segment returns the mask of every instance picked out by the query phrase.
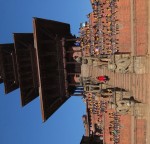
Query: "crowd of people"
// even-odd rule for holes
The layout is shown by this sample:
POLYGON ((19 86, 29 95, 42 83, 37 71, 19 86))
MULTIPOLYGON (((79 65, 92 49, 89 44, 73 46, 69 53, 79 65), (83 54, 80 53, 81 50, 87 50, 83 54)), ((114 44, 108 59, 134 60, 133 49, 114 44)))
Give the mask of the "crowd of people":
POLYGON ((98 55, 107 54, 113 54, 119 51, 118 45, 119 43, 119 39, 117 36, 119 33, 119 26, 117 16, 116 16, 118 11, 117 10, 118 6, 117 5, 118 0, 106 0, 102 2, 99 0, 93 0, 92 4, 93 12, 88 15, 89 21, 89 22, 84 23, 84 26, 81 26, 80 30, 81 46, 84 50, 88 51, 89 50, 91 55, 98 56, 98 55))
POLYGON ((118 21, 117 16, 116 18, 117 8, 117 1, 115 0, 107 0, 104 2, 102 2, 95 0, 92 4, 93 7, 94 17, 96 21, 95 32, 95 49, 96 51, 99 50, 99 53, 102 54, 112 54, 118 51, 118 47, 119 39, 116 38, 116 36, 119 32, 119 28, 117 23, 118 21))
MULTIPOLYGON (((90 115, 95 115, 97 119, 97 125, 101 125, 100 130, 101 128, 101 132, 98 132, 98 128, 96 128, 96 133, 101 139, 103 138, 104 140, 105 132, 104 119, 105 115, 108 115, 109 119, 109 123, 108 128, 109 126, 110 141, 114 143, 115 144, 120 144, 120 129, 121 131, 120 117, 121 115, 117 112, 116 111, 110 112, 108 107, 109 103, 110 102, 108 97, 103 97, 101 96, 100 100, 96 100, 96 95, 94 93, 90 93, 88 96, 88 98, 87 102, 89 107, 89 111, 90 115)), ((97 77, 97 79, 100 83, 105 84, 108 80, 109 82, 109 77, 104 75, 101 75, 97 77)), ((117 89, 117 90, 120 88, 108 88, 108 90, 113 91, 117 89)), ((92 128, 92 123, 91 126, 92 128)), ((106 93, 108 93, 107 91, 106 93)))
MULTIPOLYGON (((80 46, 82 50, 84 56, 100 57, 111 55, 119 51, 119 40, 118 36, 119 32, 119 25, 117 17, 118 10, 118 6, 117 4, 118 0, 92 0, 92 6, 93 12, 89 14, 88 15, 89 21, 81 24, 80 29, 80 46)), ((108 106, 108 102, 106 99, 96 100, 94 94, 88 95, 87 100, 87 101, 89 109, 89 113, 92 117, 92 115, 96 115, 97 119, 97 123, 98 125, 102 125, 104 124, 104 120, 103 118, 105 114, 108 114, 107 112, 108 106)), ((111 137, 110 140, 114 142, 114 144, 118 144, 119 143, 120 129, 120 115, 116 112, 112 112, 114 113, 109 113, 110 121, 109 129, 111 137)), ((102 84, 108 83, 106 82, 109 81, 109 77, 104 75, 105 76, 100 76, 96 77, 97 81, 102 84)), ((99 94, 106 92, 104 93, 110 93, 112 96, 112 91, 111 94, 108 90, 106 91, 101 91, 101 89, 99 94)), ((103 137, 102 133, 104 129, 104 126, 99 136, 103 137)), ((103 98, 107 98, 105 95, 103 98)), ((90 124, 90 127, 92 127, 92 124, 90 124)))
POLYGON ((111 112, 110 114, 109 112, 109 117, 111 120, 109 126, 109 132, 111 136, 110 138, 111 139, 109 140, 114 142, 114 144, 119 144, 120 140, 120 131, 121 127, 120 120, 120 114, 119 114, 116 112, 111 112))

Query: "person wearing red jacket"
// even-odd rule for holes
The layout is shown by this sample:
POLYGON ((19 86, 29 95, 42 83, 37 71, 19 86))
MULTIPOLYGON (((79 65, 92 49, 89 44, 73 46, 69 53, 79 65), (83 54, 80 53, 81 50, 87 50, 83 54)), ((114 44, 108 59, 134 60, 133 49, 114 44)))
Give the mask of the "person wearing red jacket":
POLYGON ((109 80, 108 76, 100 76, 96 77, 100 82, 105 82, 109 80))

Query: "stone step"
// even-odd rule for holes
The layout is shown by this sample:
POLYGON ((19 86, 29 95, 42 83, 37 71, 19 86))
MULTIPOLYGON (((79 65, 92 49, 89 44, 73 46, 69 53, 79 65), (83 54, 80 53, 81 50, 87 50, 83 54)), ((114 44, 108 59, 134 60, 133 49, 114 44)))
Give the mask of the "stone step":
POLYGON ((125 74, 125 89, 129 91, 129 81, 130 79, 129 74, 125 74))
POLYGON ((129 80, 128 85, 129 83, 128 87, 128 90, 131 91, 131 74, 129 74, 129 80))
POLYGON ((149 74, 144 74, 143 77, 143 85, 142 94, 143 98, 142 98, 144 103, 146 103, 146 99, 147 91, 146 93, 147 89, 147 84, 148 86, 147 81, 147 75, 149 74))
POLYGON ((123 78, 123 88, 126 89, 126 74, 122 74, 123 78))
POLYGON ((146 71, 145 69, 146 73, 149 73, 150 71, 150 57, 149 54, 146 58, 146 71))
POLYGON ((107 83, 113 87, 118 87, 123 88, 127 90, 132 92, 132 94, 135 98, 135 99, 139 100, 143 102, 150 102, 150 89, 148 85, 148 79, 150 79, 150 75, 149 77, 148 74, 143 74, 127 73, 126 74, 120 73, 115 73, 111 71, 106 68, 101 68, 101 69, 97 67, 91 67, 91 70, 89 70, 89 74, 94 78, 100 75, 106 75, 111 79, 107 83))
POLYGON ((136 75, 136 88, 135 86, 136 92, 136 97, 139 101, 140 99, 139 94, 140 96, 139 91, 139 86, 140 88, 139 83, 139 77, 140 79, 139 75, 136 75))
POLYGON ((136 99, 135 86, 136 82, 136 78, 135 74, 132 74, 132 80, 131 84, 132 82, 131 87, 132 94, 136 99))
POLYGON ((143 99, 142 101, 143 95, 142 96, 143 86, 143 82, 142 77, 143 79, 143 74, 136 75, 139 76, 137 78, 139 79, 137 80, 138 82, 137 86, 138 88, 137 92, 138 90, 138 98, 142 103, 143 99))

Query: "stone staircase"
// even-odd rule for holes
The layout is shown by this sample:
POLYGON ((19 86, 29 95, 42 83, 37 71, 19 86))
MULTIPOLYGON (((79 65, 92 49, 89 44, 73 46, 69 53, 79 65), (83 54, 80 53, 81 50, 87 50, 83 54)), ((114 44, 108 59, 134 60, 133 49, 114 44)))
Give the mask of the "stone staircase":
POLYGON ((148 91, 150 92, 149 88, 148 90, 148 74, 144 73, 145 74, 126 73, 127 74, 120 73, 116 73, 111 71, 106 68, 102 68, 94 67, 92 69, 92 77, 95 78, 100 75, 107 75, 110 79, 107 84, 113 87, 117 87, 125 89, 130 92, 131 92, 131 96, 134 96, 135 99, 144 103, 148 102, 147 101, 147 95, 148 91))

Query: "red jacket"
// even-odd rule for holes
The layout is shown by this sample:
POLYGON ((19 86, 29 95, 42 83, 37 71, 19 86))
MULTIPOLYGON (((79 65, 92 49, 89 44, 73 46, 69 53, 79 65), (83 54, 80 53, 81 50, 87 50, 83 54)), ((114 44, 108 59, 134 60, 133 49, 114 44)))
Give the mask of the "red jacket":
POLYGON ((106 81, 106 77, 104 76, 100 76, 96 78, 100 81, 106 81))

